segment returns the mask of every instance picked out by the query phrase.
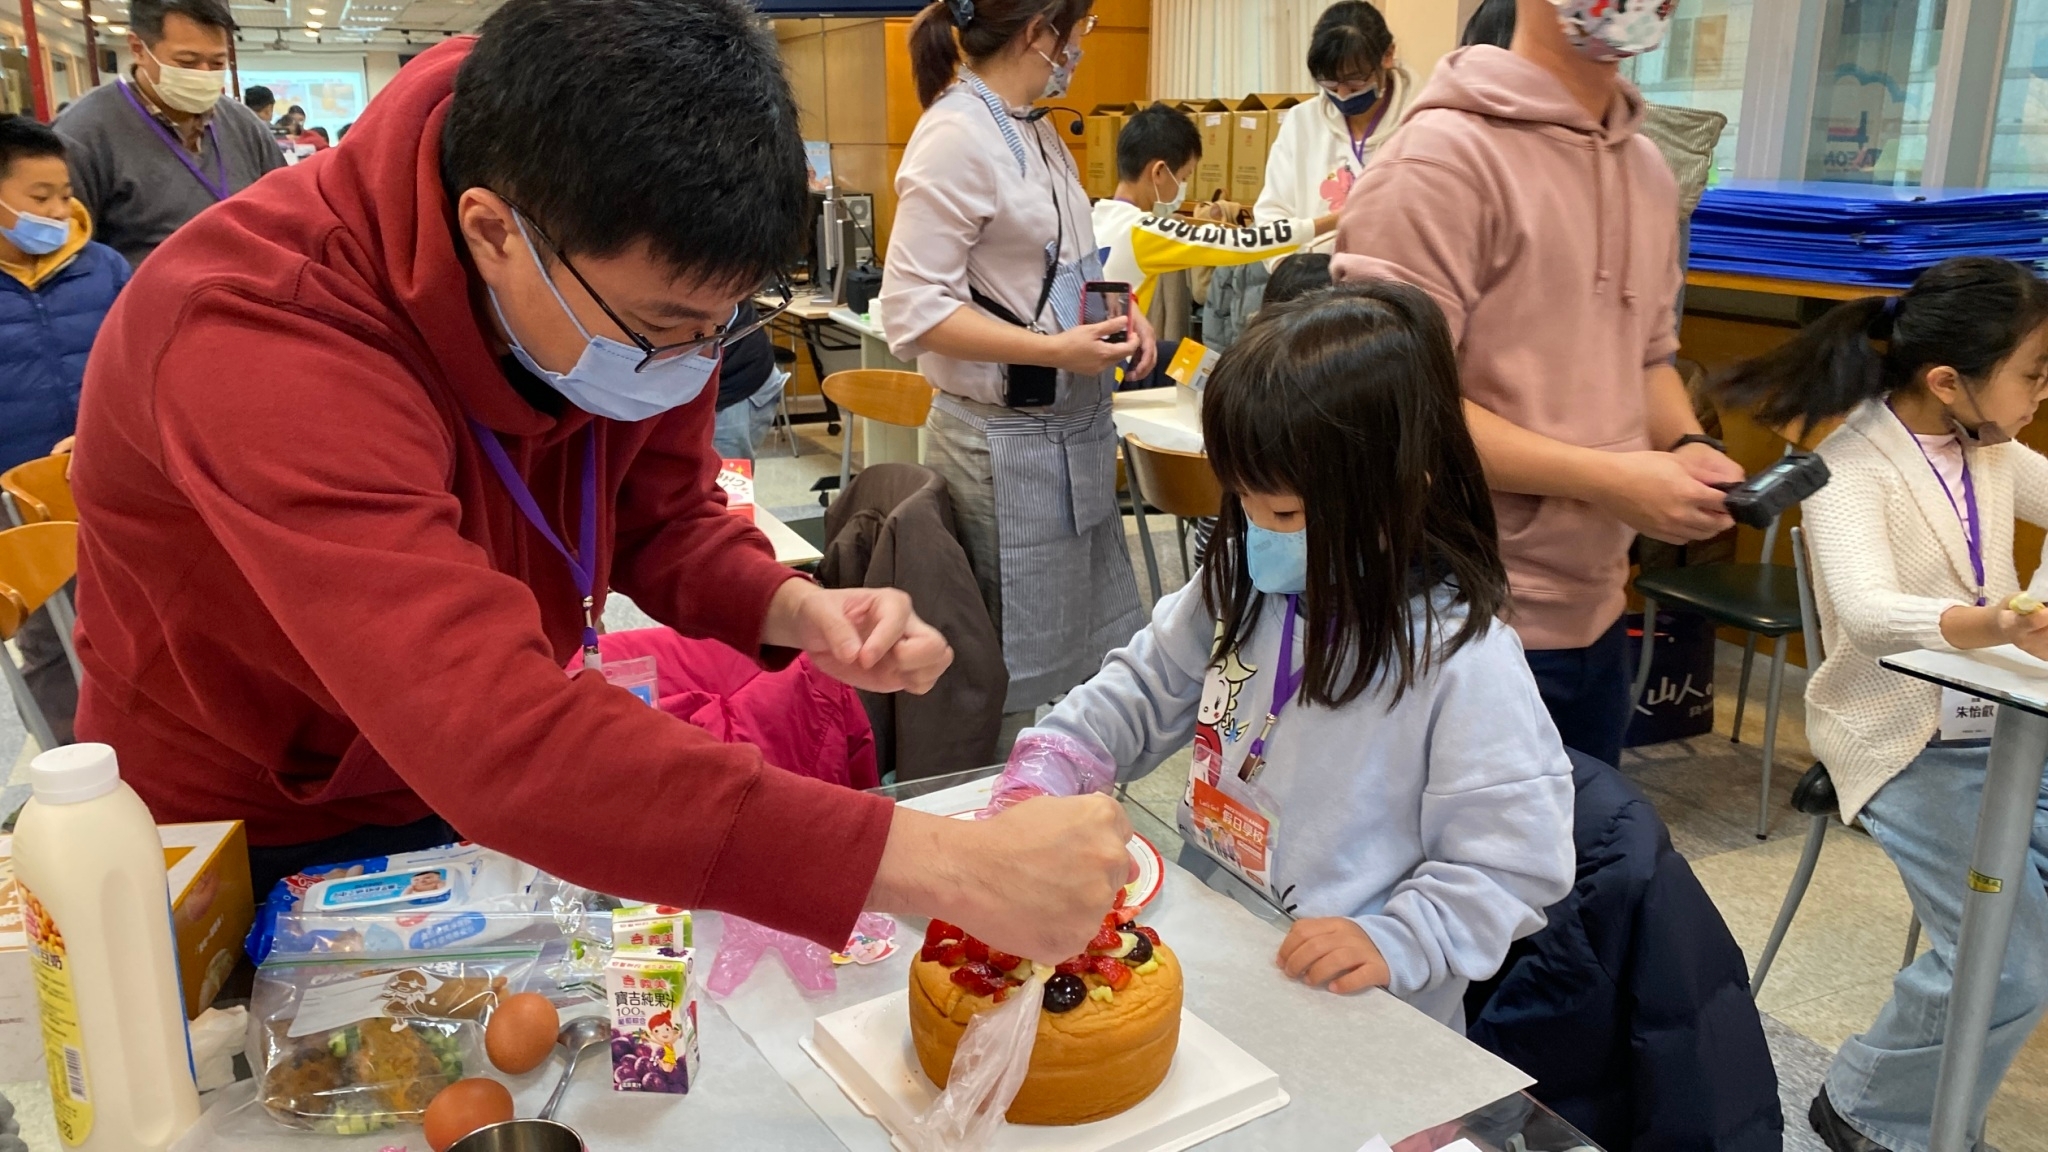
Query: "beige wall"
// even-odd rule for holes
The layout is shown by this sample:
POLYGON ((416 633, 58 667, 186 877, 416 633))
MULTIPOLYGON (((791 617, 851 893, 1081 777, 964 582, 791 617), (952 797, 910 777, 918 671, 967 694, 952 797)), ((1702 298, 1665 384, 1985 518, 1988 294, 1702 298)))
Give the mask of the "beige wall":
POLYGON ((396 52, 369 52, 364 55, 364 65, 367 89, 366 96, 373 97, 398 74, 400 54, 396 52))

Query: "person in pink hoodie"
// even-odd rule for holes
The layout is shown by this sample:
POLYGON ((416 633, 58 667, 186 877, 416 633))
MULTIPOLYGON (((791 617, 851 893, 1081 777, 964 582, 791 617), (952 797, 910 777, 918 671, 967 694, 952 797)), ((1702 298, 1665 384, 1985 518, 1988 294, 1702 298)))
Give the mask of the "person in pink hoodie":
POLYGON ((1679 284, 1676 183, 1652 142, 1638 136, 1645 100, 1618 72, 1618 61, 1659 45, 1675 0, 1521 0, 1511 49, 1475 44, 1444 57, 1402 126, 1366 170, 1343 212, 1333 274, 1340 280, 1382 277, 1419 285, 1442 307, 1458 345, 1466 415, 1489 479, 1512 593, 1509 614, 1565 744, 1615 764, 1630 710, 1624 608, 1629 546, 1637 532, 1674 543, 1706 539, 1732 527, 1715 484, 1741 480, 1743 471, 1701 430, 1673 361, 1677 348, 1673 307, 1679 284))

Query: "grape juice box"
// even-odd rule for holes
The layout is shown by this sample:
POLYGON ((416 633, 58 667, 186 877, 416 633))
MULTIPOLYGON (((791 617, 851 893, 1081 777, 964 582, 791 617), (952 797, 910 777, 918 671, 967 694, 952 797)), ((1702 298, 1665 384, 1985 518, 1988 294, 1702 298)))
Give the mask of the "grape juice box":
POLYGON ((605 986, 612 1027, 611 1048, 615 1091, 687 1093, 699 1072, 697 1010, 692 976, 693 952, 685 948, 673 956, 614 953, 605 966, 605 986))
POLYGON ((693 947, 691 912, 686 910, 656 904, 617 908, 611 914, 613 949, 619 953, 650 952, 664 955, 677 953, 693 947))

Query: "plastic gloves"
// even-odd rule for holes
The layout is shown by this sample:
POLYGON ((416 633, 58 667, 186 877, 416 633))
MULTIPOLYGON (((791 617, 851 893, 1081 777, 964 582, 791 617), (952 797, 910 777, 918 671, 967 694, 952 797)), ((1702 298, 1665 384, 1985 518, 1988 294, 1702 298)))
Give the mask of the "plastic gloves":
POLYGON ((993 786, 987 813, 995 813, 1038 795, 1069 796, 1110 792, 1116 781, 1117 765, 1107 752, 1093 743, 1051 730, 1031 729, 1021 735, 1012 749, 1005 768, 993 786))
MULTIPOLYGON (((771 948, 779 952, 794 981, 806 995, 820 995, 837 990, 836 973, 830 950, 811 941, 768 928, 748 920, 728 914, 723 916, 723 935, 705 987, 714 997, 725 998, 747 979, 764 953, 771 948)), ((860 915, 854 932, 878 938, 893 937, 896 926, 892 918, 871 912, 860 915)))

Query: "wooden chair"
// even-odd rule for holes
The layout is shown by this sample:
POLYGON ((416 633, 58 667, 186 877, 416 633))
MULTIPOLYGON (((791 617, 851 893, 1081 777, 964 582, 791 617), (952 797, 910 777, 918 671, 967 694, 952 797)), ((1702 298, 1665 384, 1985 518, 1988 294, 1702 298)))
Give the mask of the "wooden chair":
POLYGON ((72 457, 66 454, 41 457, 0 473, 0 501, 5 503, 9 523, 16 526, 52 520, 77 521, 78 515, 67 473, 72 457))
MULTIPOLYGON (((52 521, 0 530, 0 643, 14 638, 35 610, 48 606, 72 664, 74 675, 80 674, 70 639, 72 620, 69 610, 58 611, 62 588, 75 575, 78 525, 74 522, 52 521)), ((4 675, 28 730, 44 749, 57 744, 48 722, 30 692, 22 671, 4 651, 0 651, 0 675, 4 675)))
MULTIPOLYGON (((935 390, 921 374, 876 368, 834 372, 823 381, 820 391, 844 413, 871 421, 907 428, 921 428, 927 419, 935 390)), ((838 490, 845 493, 851 481, 853 427, 849 421, 842 431, 841 469, 838 490)))
POLYGON ((1179 451, 1151 446, 1133 436, 1125 436, 1122 440, 1132 507, 1135 512, 1153 600, 1158 601, 1162 591, 1156 555, 1145 513, 1148 507, 1175 516, 1184 574, 1193 573, 1187 543, 1189 521, 1219 516, 1223 491, 1204 453, 1179 451))

